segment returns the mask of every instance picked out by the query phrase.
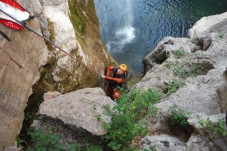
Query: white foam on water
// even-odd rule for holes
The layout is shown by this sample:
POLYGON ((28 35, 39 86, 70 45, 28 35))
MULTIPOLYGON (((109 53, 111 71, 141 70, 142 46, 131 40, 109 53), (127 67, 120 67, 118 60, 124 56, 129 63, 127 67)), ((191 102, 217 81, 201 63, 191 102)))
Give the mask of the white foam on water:
POLYGON ((123 46, 127 44, 132 42, 135 38, 135 28, 133 27, 125 27, 121 28, 122 29, 116 31, 116 36, 118 40, 119 38, 119 44, 123 45, 123 46))

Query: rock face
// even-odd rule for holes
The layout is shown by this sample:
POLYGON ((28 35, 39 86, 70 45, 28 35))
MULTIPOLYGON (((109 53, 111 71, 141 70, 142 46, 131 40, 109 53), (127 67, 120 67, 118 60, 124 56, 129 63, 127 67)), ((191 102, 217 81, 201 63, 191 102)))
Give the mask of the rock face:
MULTIPOLYGON (((11 40, 10 42, 0 36, 0 100, 0 146, 2 147, 14 145, 16 138, 20 131, 24 117, 24 110, 26 106, 28 99, 32 92, 32 87, 34 83, 38 80, 40 75, 39 68, 47 62, 47 48, 45 42, 41 39, 25 29, 21 31, 15 31, 2 26, 0 28, 11 40)), ((40 28, 38 23, 36 19, 26 23, 40 33, 40 28)), ((33 8, 33 3, 29 1, 25 0, 17 0, 26 8, 33 8)))
POLYGON ((86 130, 94 135, 103 135, 106 133, 103 127, 102 121, 106 123, 110 123, 110 117, 106 115, 105 111, 102 106, 108 106, 112 107, 116 104, 110 98, 105 95, 104 91, 100 88, 87 88, 85 89, 77 90, 77 91, 65 94, 49 100, 44 101, 41 105, 39 110, 39 114, 56 119, 63 121, 66 125, 75 126, 73 127, 81 128, 86 130))
MULTIPOLYGON (((40 0, 37 5, 41 7, 35 11, 40 21, 40 23, 43 35, 49 38, 57 45, 68 53, 69 53, 78 60, 79 60, 84 64, 90 66, 91 68, 99 73, 103 72, 104 67, 113 61, 109 56, 107 52, 101 42, 101 39, 99 33, 99 28, 97 22, 98 22, 96 17, 91 10, 93 6, 93 0, 86 1, 82 1, 78 2, 73 0, 40 0), (83 29, 84 34, 82 35, 74 29, 78 30, 83 29), (78 18, 82 18, 83 22, 76 19, 78 18), (82 16, 75 16, 79 14, 82 14, 82 16), (81 6, 82 3, 87 5, 81 6), (96 22, 91 24, 90 22, 96 22)), ((73 59, 61 51, 60 51, 49 44, 47 44, 49 49, 48 64, 41 70, 42 72, 43 78, 38 82, 34 88, 38 91, 44 91, 42 92, 53 91, 58 91, 62 93, 70 92, 70 91, 86 87, 92 87, 97 85, 97 74, 89 70, 73 59)))
MULTIPOLYGON (((136 88, 144 88, 146 89, 155 88, 164 93, 166 93, 160 102, 155 106, 159 108, 159 111, 156 123, 150 123, 149 126, 150 131, 153 132, 162 130, 166 131, 170 130, 169 119, 172 113, 170 108, 175 104, 179 107, 193 114, 201 113, 206 115, 206 117, 212 117, 218 114, 225 113, 227 109, 226 106, 227 101, 226 96, 226 85, 227 87, 225 72, 227 65, 226 59, 227 57, 227 28, 226 23, 227 17, 227 13, 203 18, 195 24, 193 28, 189 30, 189 34, 190 38, 178 38, 168 37, 164 38, 152 52, 145 57, 144 62, 147 73, 140 82, 136 84, 136 88), (166 92, 166 86, 170 84, 173 80, 182 83, 179 88, 175 93, 166 92)), ((206 149, 215 150, 219 150, 221 145, 221 150, 226 150, 226 138, 222 139, 217 138, 213 140, 205 139, 206 137, 210 138, 203 132, 197 134, 199 128, 191 123, 189 122, 194 128, 194 132, 189 139, 184 143, 183 148, 161 148, 164 146, 157 145, 158 141, 153 142, 159 150, 208 150, 206 149), (200 146, 197 142, 201 142, 200 146)), ((158 136, 152 136, 152 141, 154 137, 160 137, 158 136)), ((151 136, 147 136, 146 138, 142 139, 150 138, 151 136)), ((148 146, 152 146, 151 142, 148 146)), ((181 145, 177 147, 183 147, 181 145)))

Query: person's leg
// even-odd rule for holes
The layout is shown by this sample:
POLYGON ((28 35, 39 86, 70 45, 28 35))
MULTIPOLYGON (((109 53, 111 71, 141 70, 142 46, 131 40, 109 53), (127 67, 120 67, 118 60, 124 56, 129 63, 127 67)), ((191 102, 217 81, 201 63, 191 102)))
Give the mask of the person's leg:
POLYGON ((106 95, 110 97, 112 99, 113 99, 112 94, 113 96, 113 87, 109 84, 107 88, 107 92, 106 95))

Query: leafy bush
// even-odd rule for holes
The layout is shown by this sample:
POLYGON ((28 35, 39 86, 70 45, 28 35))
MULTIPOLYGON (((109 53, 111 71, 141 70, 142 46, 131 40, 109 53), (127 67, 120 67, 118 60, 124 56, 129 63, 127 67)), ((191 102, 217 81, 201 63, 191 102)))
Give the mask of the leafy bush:
POLYGON ((174 79, 174 80, 171 81, 164 86, 164 91, 163 89, 164 93, 175 93, 180 87, 183 83, 182 81, 174 79))
POLYGON ((106 109, 107 113, 112 117, 112 121, 108 124, 104 124, 104 128, 106 129, 108 133, 102 138, 108 143, 108 147, 109 147, 114 150, 118 150, 122 149, 125 145, 129 144, 136 136, 145 134, 147 129, 145 123, 139 122, 145 115, 149 114, 153 114, 153 111, 157 113, 157 109, 152 105, 155 103, 160 99, 160 95, 154 90, 133 90, 128 94, 124 93, 126 94, 121 95, 120 99, 117 100, 117 105, 111 110, 107 108, 106 109))
POLYGON ((177 57, 181 57, 185 55, 187 53, 183 50, 181 49, 177 49, 179 50, 176 50, 175 54, 177 57))
POLYGON ((27 132, 29 136, 31 136, 32 143, 30 145, 26 150, 27 151, 35 151, 33 150, 42 151, 61 151, 63 150, 74 151, 76 150, 76 146, 77 145, 73 144, 70 146, 65 143, 61 142, 60 140, 60 136, 57 134, 53 132, 52 132, 50 128, 47 128, 45 132, 43 132, 40 130, 35 129, 34 127, 30 127, 27 132))
POLYGON ((227 128, 224 122, 225 121, 220 120, 219 119, 217 123, 212 123, 210 119, 208 118, 205 120, 203 120, 199 121, 200 125, 204 127, 205 129, 209 134, 211 138, 212 138, 220 136, 227 136, 227 128))
POLYGON ((194 65, 195 66, 191 65, 193 66, 178 65, 174 65, 170 67, 171 70, 174 74, 175 75, 181 78, 185 79, 191 76, 194 76, 198 74, 202 74, 204 70, 204 68, 203 67, 194 65))
POLYGON ((185 126, 190 124, 187 122, 188 117, 190 113, 182 109, 177 107, 177 105, 173 105, 171 108, 172 115, 170 117, 170 125, 173 126, 178 126, 176 125, 181 126, 185 126))
POLYGON ((30 127, 27 131, 28 134, 31 138, 31 142, 26 142, 30 145, 24 150, 27 151, 67 151, 85 151, 83 150, 90 151, 103 151, 102 147, 98 145, 92 145, 91 143, 87 142, 88 143, 83 143, 83 145, 71 144, 71 145, 65 142, 63 142, 58 134, 53 132, 50 128, 48 128, 42 131, 40 130, 35 129, 34 127, 30 127))

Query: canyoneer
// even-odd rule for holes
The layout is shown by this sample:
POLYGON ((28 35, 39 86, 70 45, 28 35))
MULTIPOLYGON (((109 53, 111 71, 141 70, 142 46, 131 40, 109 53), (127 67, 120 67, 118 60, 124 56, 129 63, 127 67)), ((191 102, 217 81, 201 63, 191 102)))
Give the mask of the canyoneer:
POLYGON ((121 93, 120 90, 120 89, 124 87, 124 80, 126 76, 127 70, 127 65, 123 64, 122 64, 117 67, 110 66, 108 67, 106 73, 105 71, 105 75, 102 75, 102 78, 108 81, 107 88, 106 87, 106 92, 107 96, 111 97, 113 99, 117 99, 119 98, 121 93))

